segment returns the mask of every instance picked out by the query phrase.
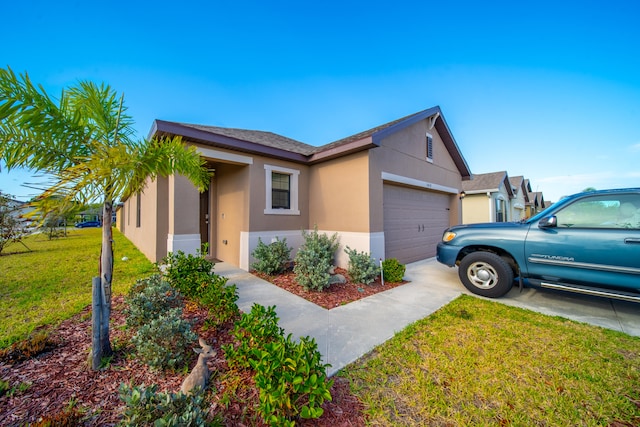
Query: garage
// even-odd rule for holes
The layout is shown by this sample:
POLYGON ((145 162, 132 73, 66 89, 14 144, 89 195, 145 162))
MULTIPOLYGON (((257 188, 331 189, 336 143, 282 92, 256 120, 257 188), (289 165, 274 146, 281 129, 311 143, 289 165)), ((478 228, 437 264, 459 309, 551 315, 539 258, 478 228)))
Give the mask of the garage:
POLYGON ((385 251, 386 258, 396 258, 404 264, 436 256, 436 247, 442 236, 443 232, 449 225, 449 195, 432 191, 418 189, 388 184, 385 184, 383 192, 385 251))

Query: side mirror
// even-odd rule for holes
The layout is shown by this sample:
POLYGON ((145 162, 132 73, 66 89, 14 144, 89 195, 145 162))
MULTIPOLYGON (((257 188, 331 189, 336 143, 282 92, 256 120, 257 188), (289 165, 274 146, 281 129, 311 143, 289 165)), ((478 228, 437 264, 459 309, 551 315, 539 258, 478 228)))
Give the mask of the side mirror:
POLYGON ((557 227, 557 218, 555 215, 551 215, 553 216, 546 217, 540 220, 538 224, 538 227, 543 229, 548 228, 553 228, 557 227))

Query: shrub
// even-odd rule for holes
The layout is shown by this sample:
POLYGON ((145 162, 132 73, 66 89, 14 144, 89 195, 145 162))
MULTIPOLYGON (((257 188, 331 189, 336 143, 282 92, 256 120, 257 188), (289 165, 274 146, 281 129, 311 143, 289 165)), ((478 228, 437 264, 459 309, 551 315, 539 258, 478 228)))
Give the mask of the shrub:
POLYGON ((348 245, 345 250, 349 257, 348 270, 348 274, 353 282, 358 283, 368 284, 374 281, 381 271, 376 265, 375 261, 371 257, 369 253, 363 252, 359 252, 354 249, 350 249, 348 245))
POLYGON ((83 424, 82 422, 84 417, 78 410, 73 407, 69 407, 53 415, 47 415, 39 418, 37 422, 29 425, 32 427, 75 427, 83 424))
POLYGON ((190 349, 197 338, 196 334, 191 330, 191 326, 189 322, 181 318, 182 311, 179 307, 170 310, 164 315, 158 317, 141 326, 132 339, 140 359, 154 369, 178 369, 184 366, 190 355, 190 349))
POLYGON ((123 426, 137 426, 144 425, 167 426, 190 426, 223 425, 219 422, 214 424, 207 422, 206 404, 202 394, 186 395, 182 393, 171 393, 157 392, 157 385, 152 385, 148 387, 140 387, 121 384, 119 391, 120 399, 125 402, 125 408, 122 419, 118 425, 123 426))
POLYGON ((138 280, 129 292, 126 298, 129 307, 125 309, 126 322, 128 327, 137 328, 159 317, 172 308, 183 308, 183 303, 180 293, 173 288, 161 275, 154 275, 149 278, 138 280))
POLYGON ((323 412, 321 405, 326 400, 331 400, 330 389, 333 381, 327 381, 325 370, 329 365, 322 364, 315 340, 303 336, 299 342, 292 341, 291 334, 284 338, 284 330, 278 326, 278 320, 274 306, 266 308, 255 303, 250 313, 244 314, 236 324, 233 334, 237 342, 235 347, 229 344, 222 347, 230 367, 252 368, 255 374, 254 378, 259 391, 259 411, 265 422, 273 426, 295 426, 293 419, 297 417, 308 418, 316 418, 321 416, 323 412))
POLYGON ((177 253, 169 253, 162 261, 164 268, 166 277, 170 284, 180 291, 184 295, 190 297, 195 297, 199 295, 202 289, 207 283, 210 277, 214 275, 213 271, 214 263, 206 259, 200 251, 197 255, 187 254, 179 250, 177 253))
POLYGON ((276 236, 276 241, 275 241, 266 246, 259 237, 257 248, 250 254, 258 260, 250 266, 250 267, 259 272, 271 275, 282 273, 285 269, 290 259, 290 255, 292 248, 286 244, 286 237, 281 242, 276 236))
POLYGON ((250 313, 243 313, 240 319, 234 326, 233 335, 237 342, 236 348, 231 344, 223 345, 222 349, 230 366, 239 366, 248 369, 251 365, 250 361, 253 356, 254 349, 263 349, 267 343, 277 340, 284 335, 284 330, 278 326, 278 318, 275 311, 275 306, 271 306, 267 308, 258 304, 254 304, 251 309, 250 313))
POLYGON ((403 279, 406 268, 407 267, 394 258, 389 259, 385 259, 382 263, 383 272, 383 276, 385 281, 394 283, 401 282, 403 279))
POLYGON ((307 290, 321 291, 328 287, 330 277, 329 270, 333 263, 335 252, 338 246, 337 232, 330 238, 325 234, 319 235, 317 229, 317 225, 312 233, 307 233, 303 230, 302 234, 305 241, 296 254, 294 271, 297 282, 307 290))
POLYGON ((227 285, 228 278, 216 275, 212 275, 207 281, 206 286, 202 289, 198 299, 202 305, 206 306, 210 314, 205 322, 209 325, 217 326, 236 317, 239 313, 239 309, 236 303, 239 298, 236 285, 227 285))
POLYGON ((273 426, 295 426, 294 419, 298 417, 310 419, 320 417, 323 413, 322 405, 324 401, 332 399, 330 392, 333 380, 327 381, 325 370, 329 365, 321 364, 321 357, 314 339, 303 336, 297 344, 289 336, 266 344, 264 348, 256 352, 257 359, 252 360, 252 367, 256 373, 255 382, 259 389, 259 411, 265 422, 273 426))

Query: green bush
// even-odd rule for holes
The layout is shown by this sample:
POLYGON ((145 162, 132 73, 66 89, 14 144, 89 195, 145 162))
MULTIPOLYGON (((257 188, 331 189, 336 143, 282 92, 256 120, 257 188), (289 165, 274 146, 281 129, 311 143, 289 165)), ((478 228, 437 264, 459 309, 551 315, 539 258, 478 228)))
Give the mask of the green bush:
POLYGON ((198 296, 202 289, 213 275, 214 263, 206 259, 200 251, 197 255, 187 254, 179 250, 177 253, 169 253, 162 261, 161 269, 164 269, 166 277, 170 284, 177 289, 184 295, 190 297, 198 296))
POLYGON ((259 272, 271 275, 283 273, 290 259, 290 255, 292 248, 286 244, 286 237, 281 242, 276 236, 276 241, 275 241, 266 246, 259 237, 257 248, 250 254, 258 261, 251 265, 251 268, 259 272))
POLYGON ((157 274, 148 278, 139 280, 136 283, 130 290, 125 299, 129 306, 124 310, 127 326, 133 328, 138 328, 161 316, 169 310, 175 308, 183 308, 183 303, 182 298, 179 292, 174 289, 161 275, 157 274))
POLYGON ((141 326, 132 339, 137 351, 138 357, 145 363, 155 369, 181 369, 186 363, 192 347, 197 338, 196 334, 192 330, 189 322, 181 318, 182 309, 175 308, 141 326))
POLYGON ((120 399, 125 402, 125 409, 119 425, 130 427, 147 425, 160 426, 183 426, 187 427, 194 426, 222 426, 222 422, 211 423, 207 421, 207 406, 202 394, 186 395, 182 393, 171 393, 157 392, 157 385, 152 385, 148 387, 140 387, 121 384, 119 391, 120 399))
POLYGON ((238 343, 235 347, 231 344, 223 345, 222 349, 228 362, 229 366, 239 366, 248 369, 251 365, 250 361, 254 354, 254 350, 259 349, 263 349, 267 343, 277 340, 284 335, 284 330, 278 326, 278 318, 273 305, 267 308, 258 304, 254 304, 251 309, 250 313, 242 313, 240 320, 234 325, 233 335, 238 343))
POLYGON ((330 278, 329 270, 333 264, 335 251, 337 250, 338 244, 337 232, 330 238, 325 234, 319 235, 316 225, 313 232, 307 233, 303 230, 302 234, 305 241, 296 254, 294 272, 296 275, 296 281, 307 290, 322 291, 328 287, 330 278))
POLYGON ((229 344, 221 346, 230 367, 251 368, 254 372, 254 378, 259 391, 259 411, 265 422, 273 426, 294 426, 296 417, 307 418, 316 418, 321 416, 323 412, 321 405, 326 400, 331 400, 330 389, 333 381, 327 381, 325 370, 329 365, 323 365, 315 341, 307 337, 301 338, 299 342, 292 341, 291 334, 284 338, 284 330, 278 326, 278 320, 274 306, 266 308, 255 303, 250 313, 244 314, 236 324, 233 334, 236 340, 236 346, 229 344))
POLYGON ((391 258, 389 259, 385 259, 382 263, 384 281, 389 282, 397 283, 402 281, 406 270, 406 266, 402 264, 395 258, 391 258))
POLYGON ((376 265, 375 261, 372 259, 370 254, 365 252, 359 252, 354 249, 350 249, 348 245, 345 250, 349 257, 348 268, 348 274, 353 282, 358 283, 368 284, 374 281, 376 277, 380 274, 380 270, 376 265))
POLYGON ((294 342, 290 336, 268 343, 261 349, 255 353, 256 359, 252 360, 252 367, 256 373, 255 378, 256 384, 259 389, 259 411, 265 422, 273 426, 294 426, 296 418, 314 419, 320 417, 323 413, 322 405, 325 400, 332 400, 330 389, 334 380, 327 381, 325 370, 329 365, 321 364, 321 357, 314 339, 307 337, 302 337, 299 342, 294 342))
POLYGON ((227 285, 228 278, 217 275, 213 275, 207 279, 207 284, 201 289, 200 294, 197 298, 201 304, 207 307, 209 315, 206 321, 207 325, 218 326, 235 317, 239 314, 239 309, 236 302, 239 298, 236 285, 227 285))

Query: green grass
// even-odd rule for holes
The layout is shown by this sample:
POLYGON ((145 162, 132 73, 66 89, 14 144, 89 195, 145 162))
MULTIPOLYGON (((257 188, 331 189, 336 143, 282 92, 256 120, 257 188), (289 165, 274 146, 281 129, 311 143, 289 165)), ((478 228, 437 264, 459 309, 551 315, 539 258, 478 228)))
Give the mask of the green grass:
MULTIPOLYGON (((24 242, 33 251, 29 253, 23 245, 13 244, 7 247, 0 258, 0 349, 8 347, 11 343, 24 339, 37 327, 45 325, 55 324, 76 314, 91 303, 92 285, 92 277, 98 276, 99 258, 101 243, 101 229, 70 229, 67 237, 48 240, 45 235, 37 234, 29 236, 24 242)), ((114 295, 125 293, 136 280, 150 274, 156 268, 120 232, 114 229, 114 266, 113 289, 114 295), (128 257, 129 261, 120 261, 124 256, 128 257)))
POLYGON ((411 325, 367 356, 346 368, 339 374, 350 379, 353 390, 365 404, 369 425, 402 426, 440 425, 445 426, 489 425, 534 426, 609 426, 616 420, 633 425, 640 425, 640 339, 617 332, 544 315, 468 296, 462 296, 431 316, 411 325))

